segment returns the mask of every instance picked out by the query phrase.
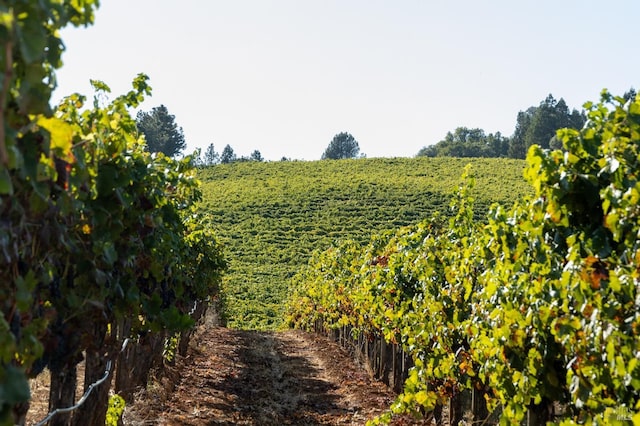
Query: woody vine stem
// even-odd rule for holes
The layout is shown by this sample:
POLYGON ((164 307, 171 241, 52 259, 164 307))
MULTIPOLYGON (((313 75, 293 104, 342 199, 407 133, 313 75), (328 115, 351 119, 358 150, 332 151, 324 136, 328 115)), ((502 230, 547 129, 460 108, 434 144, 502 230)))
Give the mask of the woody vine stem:
POLYGON ((5 65, 4 76, 0 93, 0 160, 4 166, 8 166, 8 155, 6 147, 5 134, 5 127, 4 118, 6 99, 12 76, 12 70, 13 66, 12 59, 12 44, 10 41, 5 44, 5 65))

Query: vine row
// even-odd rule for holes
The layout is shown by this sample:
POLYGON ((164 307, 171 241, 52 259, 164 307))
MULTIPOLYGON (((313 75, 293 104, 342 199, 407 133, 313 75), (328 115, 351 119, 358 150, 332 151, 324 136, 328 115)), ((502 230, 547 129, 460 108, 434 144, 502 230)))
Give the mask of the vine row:
POLYGON ((451 204, 451 216, 437 215, 416 225, 373 237, 365 247, 349 240, 314 255, 308 266, 294 278, 294 290, 288 305, 288 324, 311 330, 319 324, 336 329, 347 326, 351 331, 402 345, 415 364, 404 383, 404 389, 387 414, 371 423, 390 420, 392 413, 412 412, 418 416, 437 409, 470 388, 482 395, 489 413, 496 411, 501 424, 518 424, 528 417, 530 423, 579 424, 612 424, 626 420, 640 421, 640 187, 640 97, 628 102, 603 90, 600 102, 585 104, 589 120, 583 129, 558 130, 564 149, 551 151, 532 146, 528 154, 525 175, 535 194, 521 199, 509 208, 494 204, 484 222, 473 219, 472 177, 467 172, 451 204))
MULTIPOLYGON (((132 90, 109 101, 110 88, 100 80, 91 82, 96 92, 92 104, 79 94, 69 96, 53 109, 49 104, 63 47, 58 31, 67 25, 91 25, 98 2, 94 0, 30 2, 11 0, 0 6, 0 43, 5 54, 0 59, 0 165, 0 366, 0 424, 23 424, 30 398, 28 380, 48 368, 51 373, 49 411, 74 405, 77 364, 85 358, 85 390, 103 375, 107 365, 117 360, 126 377, 136 367, 136 377, 144 378, 153 364, 139 361, 159 356, 171 332, 186 336, 203 309, 193 318, 187 315, 195 303, 216 295, 225 264, 221 247, 207 225, 207 219, 198 215, 195 204, 202 198, 191 159, 174 160, 161 154, 149 154, 130 114, 151 91, 145 74, 134 78, 132 90), (117 352, 126 338, 132 338, 127 357, 117 352)), ((49 424, 104 424, 109 386, 100 386, 73 415, 57 414, 49 424)))

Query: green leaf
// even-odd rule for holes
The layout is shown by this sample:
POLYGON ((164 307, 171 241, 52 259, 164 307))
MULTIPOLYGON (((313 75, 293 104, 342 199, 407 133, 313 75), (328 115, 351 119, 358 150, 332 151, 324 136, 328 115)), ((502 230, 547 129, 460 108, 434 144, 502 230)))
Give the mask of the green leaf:
POLYGON ((109 241, 104 244, 103 249, 103 253, 105 260, 109 265, 113 265, 116 261, 118 259, 118 255, 114 246, 113 242, 109 241))
POLYGON ((0 171, 0 195, 13 195, 13 187, 10 175, 8 169, 3 167, 0 171))
POLYGON ((37 284, 37 280, 35 278, 33 270, 29 270, 26 276, 18 276, 15 281, 16 283, 16 300, 17 306, 20 310, 24 311, 28 310, 31 304, 33 298, 32 294, 37 284))
POLYGON ((47 46, 47 35, 42 24, 36 19, 30 19, 27 15, 27 19, 19 20, 16 29, 18 37, 18 44, 24 60, 28 64, 41 62, 47 46))
POLYGON ((28 401, 30 398, 30 391, 28 381, 25 372, 21 369, 12 365, 8 365, 4 367, 4 377, 0 377, 0 407, 6 404, 13 405, 28 401))

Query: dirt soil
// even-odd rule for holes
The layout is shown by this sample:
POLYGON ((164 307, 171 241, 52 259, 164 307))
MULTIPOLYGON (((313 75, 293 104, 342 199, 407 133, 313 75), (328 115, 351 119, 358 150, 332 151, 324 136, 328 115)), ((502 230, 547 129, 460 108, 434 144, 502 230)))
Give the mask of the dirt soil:
MULTIPOLYGON (((271 332, 244 331, 208 326, 195 340, 187 356, 179 361, 175 370, 157 383, 157 390, 151 386, 139 395, 135 404, 127 408, 123 417, 124 425, 364 425, 366 421, 384 412, 396 397, 385 385, 371 379, 364 369, 354 363, 349 354, 332 341, 320 336, 299 331, 271 332)), ((405 418, 394 419, 394 425, 425 424, 405 418)))

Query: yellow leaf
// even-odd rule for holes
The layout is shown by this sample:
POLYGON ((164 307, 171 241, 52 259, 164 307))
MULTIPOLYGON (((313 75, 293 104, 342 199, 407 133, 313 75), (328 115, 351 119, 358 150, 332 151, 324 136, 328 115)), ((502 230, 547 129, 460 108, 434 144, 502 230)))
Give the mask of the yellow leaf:
POLYGON ((423 405, 425 404, 428 399, 428 396, 426 391, 422 390, 415 394, 415 400, 418 404, 423 405))
POLYGON ((48 118, 40 116, 37 121, 38 126, 48 131, 50 135, 50 149, 57 151, 58 154, 64 157, 68 157, 71 154, 72 142, 74 131, 73 127, 62 120, 55 117, 48 118))

